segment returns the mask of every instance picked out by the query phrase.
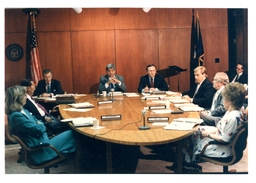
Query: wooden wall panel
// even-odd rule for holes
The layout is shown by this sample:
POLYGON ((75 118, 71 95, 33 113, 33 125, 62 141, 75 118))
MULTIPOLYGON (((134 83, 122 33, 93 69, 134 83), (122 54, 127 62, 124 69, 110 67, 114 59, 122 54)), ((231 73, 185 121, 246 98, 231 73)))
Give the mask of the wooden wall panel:
POLYGON ((190 29, 160 29, 159 32, 159 60, 160 64, 159 69, 163 69, 166 68, 171 65, 175 65, 188 70, 186 71, 181 73, 180 76, 174 76, 170 77, 169 89, 172 91, 178 91, 178 84, 180 85, 180 91, 184 91, 188 89, 189 89, 189 85, 184 84, 188 82, 187 78, 189 77, 190 69, 190 31, 191 33, 190 29), (180 83, 177 82, 180 80, 180 83))
POLYGON ((70 30, 70 11, 74 12, 72 9, 68 8, 39 8, 40 12, 40 13, 36 18, 36 24, 37 30, 38 32, 45 31, 65 31, 70 30))
POLYGON ((26 52, 25 54, 26 48, 26 40, 24 40, 24 37, 26 37, 26 33, 12 33, 8 34, 5 34, 5 49, 11 44, 19 44, 23 49, 23 54, 24 52, 22 59, 16 62, 14 62, 10 61, 5 55, 5 65, 4 63, 5 71, 5 88, 7 88, 14 85, 20 84, 20 81, 26 77, 26 52))
POLYGON ((146 74, 146 69, 145 69, 148 64, 154 64, 158 67, 159 66, 158 57, 158 45, 157 30, 121 30, 116 32, 116 57, 117 73, 124 76, 126 85, 129 92, 137 92, 139 81, 141 76, 146 74))
POLYGON ((78 32, 72 32, 72 52, 73 68, 72 66, 73 72, 73 83, 74 93, 96 93, 98 89, 99 84, 100 76, 106 74, 105 68, 108 63, 115 63, 115 56, 114 31, 82 31, 78 32))
POLYGON ((115 28, 118 29, 148 29, 157 28, 157 17, 158 19, 157 12, 159 10, 155 9, 151 9, 149 13, 145 13, 142 9, 143 8, 120 8, 117 15, 115 17, 115 28))
POLYGON ((158 28, 191 28, 192 16, 192 9, 185 9, 181 8, 175 9, 159 8, 157 9, 158 15, 158 28))
POLYGON ((5 33, 15 32, 14 33, 22 32, 26 33, 27 31, 28 20, 28 16, 26 15, 25 14, 22 9, 5 9, 5 33))
POLYGON ((71 24, 72 30, 105 30, 114 29, 115 23, 115 12, 117 11, 116 9, 108 8, 83 8, 83 10, 80 14, 76 14, 72 9, 71 16, 71 24))
POLYGON ((227 28, 211 28, 209 29, 202 29, 202 34, 205 54, 204 59, 205 60, 204 65, 206 68, 208 72, 208 76, 210 80, 211 82, 216 72, 222 71, 224 72, 228 71, 228 56, 227 52, 228 50, 228 40, 226 39, 228 32, 227 28), (220 62, 219 63, 215 63, 215 58, 219 58, 220 62), (207 46, 210 45, 212 46, 207 46))
POLYGON ((60 81, 63 89, 64 90, 69 93, 73 93, 73 77, 71 54, 71 47, 70 32, 42 32, 44 33, 39 33, 37 34, 38 38, 38 46, 41 65, 42 70, 48 68, 53 72, 53 78, 54 78, 60 81))

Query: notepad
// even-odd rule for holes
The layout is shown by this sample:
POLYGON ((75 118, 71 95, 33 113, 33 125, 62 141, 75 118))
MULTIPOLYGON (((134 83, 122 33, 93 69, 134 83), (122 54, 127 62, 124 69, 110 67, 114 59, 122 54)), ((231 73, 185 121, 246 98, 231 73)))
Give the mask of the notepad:
POLYGON ((94 107, 94 105, 88 102, 83 102, 81 103, 77 103, 67 104, 70 105, 70 106, 78 109, 81 108, 90 108, 94 107))

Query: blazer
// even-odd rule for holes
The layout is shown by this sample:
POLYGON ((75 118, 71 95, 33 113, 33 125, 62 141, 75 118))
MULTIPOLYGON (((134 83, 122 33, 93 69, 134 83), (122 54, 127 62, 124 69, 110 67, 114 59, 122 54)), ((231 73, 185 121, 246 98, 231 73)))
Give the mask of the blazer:
MULTIPOLYGON (((105 85, 109 80, 109 76, 107 75, 103 76, 100 77, 100 82, 98 90, 99 90, 99 93, 103 93, 101 92, 104 91, 110 92, 111 91, 110 84, 108 88, 105 87, 105 85)), ((121 80, 121 84, 120 86, 117 82, 115 85, 114 90, 117 91, 126 92, 127 89, 125 83, 124 84, 124 80, 123 76, 117 75, 115 75, 115 78, 119 80, 120 82, 121 80)))
MULTIPOLYGON (((206 109, 210 109, 211 107, 213 96, 216 91, 213 87, 212 83, 207 77, 201 84, 201 85, 193 100, 193 103, 198 105, 206 109)), ((182 93, 182 95, 187 95, 191 98, 193 98, 194 93, 196 89, 197 85, 196 85, 191 89, 182 93)))
POLYGON ((225 107, 224 109, 223 98, 221 92, 220 92, 215 102, 215 105, 213 110, 210 110, 211 114, 211 116, 217 116, 221 117, 224 116, 224 115, 226 111, 225 107))
MULTIPOLYGON (((243 84, 248 84, 248 79, 247 74, 243 72, 241 76, 240 76, 238 80, 235 81, 243 84)), ((235 78, 237 74, 236 73, 231 76, 229 81, 232 82, 234 78, 235 78)))
MULTIPOLYGON (((60 81, 53 79, 51 81, 51 93, 55 94, 53 95, 60 94, 64 94, 64 92, 61 86, 61 85, 60 81)), ((33 94, 34 96, 38 96, 44 93, 48 93, 46 91, 46 83, 44 79, 39 81, 35 90, 33 94)))
POLYGON ((27 98, 26 101, 26 103, 23 107, 29 111, 33 115, 38 119, 44 122, 45 122, 45 116, 41 116, 40 112, 38 110, 34 104, 27 98))
MULTIPOLYGON (((156 74, 154 80, 154 87, 157 88, 162 91, 168 91, 169 89, 169 88, 163 76, 159 74, 156 74)), ((147 75, 145 75, 141 77, 140 80, 138 87, 138 92, 141 93, 142 93, 142 91, 146 86, 150 87, 149 76, 147 75)))
MULTIPOLYGON (((38 120, 33 116, 32 116, 28 110, 24 109, 21 112, 17 111, 18 112, 14 112, 9 115, 9 121, 12 131, 11 129, 11 134, 14 134, 18 136, 26 143, 28 147, 30 147, 38 145, 42 143, 49 143, 55 147, 60 153, 69 153, 74 152, 76 148, 75 141, 71 134, 71 130, 63 132, 63 134, 58 135, 54 137, 50 140, 46 132, 46 128, 42 121, 38 120)), ((31 160, 33 161, 37 164, 41 163, 41 162, 49 160, 53 158, 57 155, 52 149, 51 149, 46 148, 39 151, 34 152, 36 153, 31 153, 31 160)))

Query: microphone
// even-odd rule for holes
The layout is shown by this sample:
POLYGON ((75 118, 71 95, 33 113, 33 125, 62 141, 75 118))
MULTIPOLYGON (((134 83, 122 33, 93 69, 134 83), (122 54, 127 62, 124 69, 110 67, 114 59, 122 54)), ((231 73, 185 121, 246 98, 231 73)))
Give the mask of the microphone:
POLYGON ((111 92, 111 99, 110 100, 114 101, 116 99, 113 98, 114 90, 112 87, 111 92))
POLYGON ((139 129, 141 130, 145 130, 150 129, 150 127, 145 125, 145 120, 146 110, 142 110, 141 113, 142 111, 143 121, 143 126, 140 126, 139 129))

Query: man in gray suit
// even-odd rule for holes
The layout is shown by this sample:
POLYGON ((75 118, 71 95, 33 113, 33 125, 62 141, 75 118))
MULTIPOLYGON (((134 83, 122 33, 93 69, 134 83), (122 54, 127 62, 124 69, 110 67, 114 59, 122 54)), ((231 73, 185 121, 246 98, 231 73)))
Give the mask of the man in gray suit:
POLYGON ((205 121, 201 124, 203 125, 212 126, 216 126, 217 122, 222 118, 226 111, 223 104, 223 101, 221 92, 225 85, 229 83, 229 79, 227 74, 223 72, 217 72, 214 77, 213 80, 213 86, 216 90, 216 92, 213 97, 212 104, 210 110, 201 112, 199 117, 205 121))
POLYGON ((101 92, 104 91, 110 92, 112 88, 115 92, 116 91, 126 92, 126 85, 125 85, 123 76, 117 75, 116 72, 116 68, 114 64, 108 64, 106 67, 106 75, 100 77, 99 92, 99 93, 103 93, 101 92))

